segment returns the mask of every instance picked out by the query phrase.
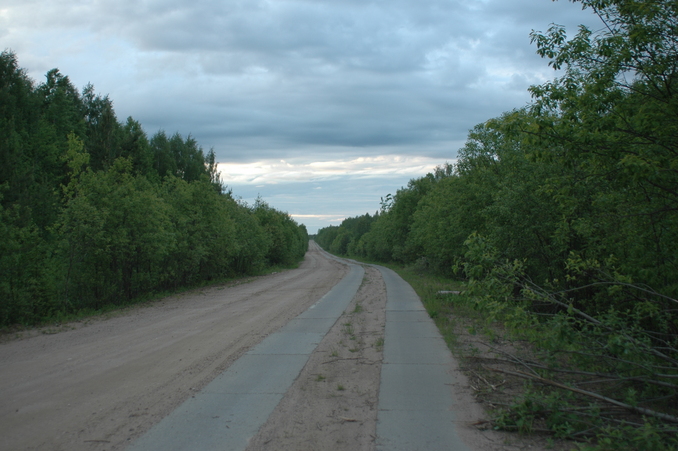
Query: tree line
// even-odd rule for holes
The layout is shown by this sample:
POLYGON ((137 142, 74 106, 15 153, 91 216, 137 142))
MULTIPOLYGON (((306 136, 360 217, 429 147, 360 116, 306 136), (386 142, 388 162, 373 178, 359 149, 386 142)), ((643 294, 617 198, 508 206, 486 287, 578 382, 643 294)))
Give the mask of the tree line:
MULTIPOLYGON (((315 240, 328 251, 377 261, 402 263, 468 281, 469 293, 477 294, 476 307, 491 317, 512 312, 509 320, 524 334, 539 330, 538 340, 553 353, 549 365, 566 362, 587 368, 589 374, 608 374, 607 390, 627 405, 646 408, 647 418, 675 425, 678 367, 678 5, 675 1, 577 0, 584 7, 593 9, 603 23, 598 32, 583 27, 569 40, 563 27, 553 25, 546 33, 531 33, 538 53, 563 74, 544 84, 530 87, 533 102, 473 127, 454 164, 445 164, 383 199, 378 213, 347 219, 340 226, 321 229, 315 240)), ((641 449, 668 449, 677 444, 652 446, 649 432, 641 449)))
POLYGON ((159 131, 149 138, 139 122, 130 117, 124 122, 118 121, 110 97, 98 95, 90 84, 79 92, 57 68, 48 72, 44 83, 36 84, 19 65, 16 54, 8 50, 0 53, 0 326, 35 323, 49 318, 126 303, 155 291, 170 290, 243 274, 254 274, 269 266, 291 266, 303 258, 309 241, 305 226, 297 224, 287 213, 276 210, 260 199, 252 206, 237 200, 220 183, 213 149, 206 154, 193 138, 159 131))

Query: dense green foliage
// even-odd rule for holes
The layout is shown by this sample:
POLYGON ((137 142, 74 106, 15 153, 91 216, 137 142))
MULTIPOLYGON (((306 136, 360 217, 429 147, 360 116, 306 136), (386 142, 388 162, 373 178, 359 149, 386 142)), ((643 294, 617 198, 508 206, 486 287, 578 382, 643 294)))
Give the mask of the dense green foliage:
POLYGON ((368 231, 360 234, 348 219, 339 227, 319 231, 318 238, 334 235, 334 240, 317 240, 328 250, 374 260, 409 263, 441 273, 465 278, 479 305, 489 318, 507 318, 515 330, 536 332, 528 336, 546 348, 554 361, 597 374, 607 374, 615 383, 601 389, 609 396, 620 398, 629 406, 647 407, 652 421, 677 422, 674 411, 668 417, 661 414, 678 404, 678 216, 678 3, 667 0, 578 0, 585 7, 593 9, 605 24, 595 33, 583 26, 570 41, 560 26, 532 35, 537 51, 564 75, 531 90, 534 100, 528 107, 507 113, 474 127, 455 164, 411 182, 382 204, 368 231))
POLYGON ((259 200, 253 207, 236 201, 219 184, 214 152, 205 153, 193 138, 158 132, 149 140, 139 123, 129 117, 123 124, 116 117, 111 99, 97 95, 90 84, 80 94, 58 70, 48 72, 45 83, 36 86, 19 66, 15 54, 8 52, 0 53, 0 326, 18 323, 31 324, 49 317, 126 303, 146 293, 183 287, 240 274, 254 273, 272 265, 292 265, 304 257, 308 240, 305 227, 294 222, 287 214, 276 210, 259 200))

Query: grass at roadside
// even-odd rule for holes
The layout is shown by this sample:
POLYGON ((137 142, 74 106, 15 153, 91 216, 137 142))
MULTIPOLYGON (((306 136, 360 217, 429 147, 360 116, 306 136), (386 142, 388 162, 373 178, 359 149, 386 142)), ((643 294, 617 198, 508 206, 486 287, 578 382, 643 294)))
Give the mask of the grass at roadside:
MULTIPOLYGON (((434 320, 445 340, 453 351, 455 351, 456 336, 454 332, 454 327, 455 316, 450 315, 452 307, 452 299, 462 299, 458 294, 443 294, 443 292, 461 292, 465 289, 462 281, 448 279, 419 271, 411 267, 401 267, 390 265, 390 269, 396 272, 411 285, 422 301, 430 317, 434 320)), ((466 317, 473 317, 474 311, 463 303, 457 303, 455 315, 462 315, 466 317)))
POLYGON ((505 439, 507 444, 521 442, 520 446, 561 450, 576 449, 576 444, 566 440, 558 440, 547 428, 534 418, 524 418, 524 428, 515 428, 502 418, 508 414, 521 397, 528 395, 531 385, 520 378, 496 371, 514 370, 517 365, 511 359, 527 358, 532 351, 528 343, 511 338, 500 322, 489 324, 481 313, 476 308, 472 298, 464 294, 465 282, 438 276, 411 266, 386 265, 411 285, 420 298, 429 315, 433 319, 446 343, 460 364, 460 368, 465 374, 477 400, 483 404, 489 419, 477 425, 480 429, 487 428, 521 433, 514 437, 505 439))
MULTIPOLYGON (((654 419, 636 410, 632 391, 624 398, 620 388, 604 380, 609 374, 593 374, 589 367, 579 367, 565 355, 547 351, 541 344, 554 338, 547 322, 529 330, 514 327, 514 318, 524 312, 507 304, 502 313, 489 322, 483 310, 491 299, 466 295, 464 282, 439 277, 413 267, 403 267, 388 265, 414 288, 468 378, 476 397, 485 407, 490 420, 483 426, 505 431, 517 432, 523 437, 535 440, 535 445, 560 450, 614 450, 619 449, 664 451, 678 449, 677 429, 673 420, 675 410, 658 398, 653 404, 643 404, 653 409, 654 419), (615 404, 601 398, 597 393, 606 393, 625 402, 615 404), (665 415, 668 421, 659 422, 656 415, 665 415)), ((559 346, 573 353, 587 353, 587 348, 567 340, 559 346)), ((625 381, 619 375, 616 380, 625 381)))
MULTIPOLYGON (((412 266, 407 266, 370 262, 363 263, 376 264, 393 270, 412 286, 424 305, 429 315, 435 322, 448 345, 454 351, 455 335, 451 324, 455 317, 450 315, 452 306, 451 299, 461 300, 465 297, 449 293, 440 292, 463 292, 465 286, 463 281, 446 278, 422 271, 412 266)), ((462 315, 463 317, 480 319, 480 315, 476 313, 468 303, 459 302, 454 304, 455 310, 455 315, 462 315)))
POLYGON ((439 277, 416 265, 404 266, 362 261, 388 267, 395 271, 414 288, 468 378, 477 400, 484 405, 490 419, 479 426, 512 433, 526 446, 559 450, 611 451, 621 449, 632 451, 672 451, 678 449, 678 408, 675 403, 678 392, 676 382, 674 334, 659 341, 642 328, 629 329, 623 313, 615 312, 595 318, 577 316, 577 309, 554 309, 553 294, 546 291, 537 293, 531 285, 515 285, 523 279, 509 278, 520 269, 510 264, 495 268, 494 272, 465 286, 463 282, 439 277), (656 349, 657 342, 665 345, 656 349))

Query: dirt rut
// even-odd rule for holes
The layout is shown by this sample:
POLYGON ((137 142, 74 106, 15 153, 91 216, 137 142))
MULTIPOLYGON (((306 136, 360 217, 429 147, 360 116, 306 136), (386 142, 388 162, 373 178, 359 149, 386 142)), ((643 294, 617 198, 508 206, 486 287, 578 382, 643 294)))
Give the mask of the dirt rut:
POLYGON ((54 334, 33 334, 27 338, 7 340, 0 345, 0 450, 107 450, 122 449, 223 371, 243 353, 313 304, 336 284, 346 273, 346 265, 324 258, 313 244, 300 268, 254 279, 234 286, 217 286, 171 297, 142 308, 137 308, 113 318, 69 325, 70 330, 54 334))

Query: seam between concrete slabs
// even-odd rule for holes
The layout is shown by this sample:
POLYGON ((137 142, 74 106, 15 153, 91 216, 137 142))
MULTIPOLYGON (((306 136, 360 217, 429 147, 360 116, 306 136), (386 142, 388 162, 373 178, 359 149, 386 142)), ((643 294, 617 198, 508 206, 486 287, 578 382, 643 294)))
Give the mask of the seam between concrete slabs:
POLYGON ((129 447, 129 451, 176 451, 190 449, 235 451, 245 449, 249 441, 266 421, 306 364, 312 352, 345 310, 356 294, 363 279, 364 270, 360 265, 350 264, 350 272, 315 304, 257 345, 231 365, 225 372, 218 376, 194 397, 190 398, 152 428, 129 447))
POLYGON ((454 400, 450 386, 455 382, 451 374, 451 354, 432 320, 428 316, 421 302, 411 286, 390 269, 374 265, 381 271, 387 290, 387 297, 384 357, 382 365, 378 409, 376 451, 404 451, 425 450, 468 451, 467 447, 455 433, 454 400))

